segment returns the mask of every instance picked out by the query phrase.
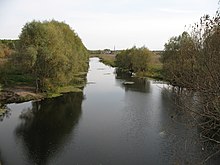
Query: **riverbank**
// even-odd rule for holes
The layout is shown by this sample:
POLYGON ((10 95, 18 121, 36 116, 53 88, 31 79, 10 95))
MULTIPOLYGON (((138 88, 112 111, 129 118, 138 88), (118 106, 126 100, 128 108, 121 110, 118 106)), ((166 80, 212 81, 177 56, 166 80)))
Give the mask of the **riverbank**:
POLYGON ((65 93, 74 92, 81 92, 84 87, 86 84, 86 80, 87 72, 80 72, 80 73, 73 75, 75 76, 73 82, 69 85, 57 87, 55 89, 46 91, 44 92, 36 92, 36 88, 33 85, 33 80, 29 78, 31 76, 27 76, 19 75, 20 76, 19 78, 18 75, 9 75, 8 79, 10 80, 7 86, 1 86, 1 83, 0 86, 0 106, 2 103, 2 105, 10 103, 17 103, 29 101, 34 100, 41 100, 47 98, 52 98, 60 96, 65 93), (23 79, 20 78, 22 76, 23 79))
POLYGON ((23 102, 33 100, 37 100, 45 98, 47 96, 43 93, 36 93, 34 87, 26 86, 15 86, 13 87, 8 88, 10 87, 5 88, 1 91, 0 92, 0 103, 4 104, 8 103, 12 103, 23 102))
MULTIPOLYGON (((149 67, 149 69, 145 72, 139 72, 134 74, 136 78, 137 77, 142 78, 147 77, 158 80, 163 80, 162 71, 162 63, 160 61, 160 55, 156 54, 151 59, 151 61, 149 67)), ((90 54, 90 58, 94 57, 98 57, 101 60, 99 61, 109 66, 113 67, 117 67, 116 63, 115 62, 115 54, 90 54)))
MULTIPOLYGON (((36 93, 34 87, 26 86, 17 86, 4 88, 1 92, 0 90, 0 104, 5 105, 3 104, 14 103, 19 103, 34 100, 41 100, 47 98, 52 98, 60 96, 64 93, 75 92, 81 92, 83 87, 84 87, 84 83, 83 85, 73 86, 67 86, 58 88, 56 92, 44 93, 36 93)), ((4 110, 3 108, 2 111, 4 110)))
POLYGON ((94 57, 98 57, 102 63, 106 64, 107 65, 112 67, 116 67, 115 60, 115 56, 117 55, 113 54, 90 54, 90 58, 94 57))

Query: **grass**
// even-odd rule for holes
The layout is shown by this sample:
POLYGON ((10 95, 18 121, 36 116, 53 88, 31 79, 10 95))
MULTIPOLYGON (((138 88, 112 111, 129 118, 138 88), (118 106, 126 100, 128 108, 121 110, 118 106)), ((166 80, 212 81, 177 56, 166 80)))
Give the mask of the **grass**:
POLYGON ((63 95, 60 93, 48 93, 46 98, 53 98, 58 97, 63 95))
POLYGON ((156 79, 161 80, 163 79, 162 74, 162 66, 158 65, 150 65, 148 71, 144 72, 140 72, 136 74, 138 78, 139 77, 148 77, 156 79))
POLYGON ((151 59, 148 66, 148 70, 146 72, 142 72, 135 74, 139 77, 148 77, 161 80, 163 79, 162 72, 162 64, 160 60, 160 55, 156 54, 155 53, 152 57, 151 55, 151 59))
POLYGON ((87 74, 87 72, 81 72, 79 73, 78 73, 74 75, 74 79, 72 80, 71 85, 62 86, 58 87, 54 90, 47 93, 47 98, 52 98, 60 96, 64 94, 64 93, 77 92, 82 92, 83 87, 86 85, 86 80, 85 78, 87 74))
POLYGON ((65 86, 63 87, 59 87, 58 89, 58 93, 62 93, 75 92, 82 92, 82 89, 78 88, 78 86, 65 86))
POLYGON ((161 56, 162 55, 155 54, 154 52, 154 54, 151 58, 151 59, 147 73, 147 77, 149 77, 162 80, 163 78, 162 73, 163 65, 160 60, 161 56))
POLYGON ((80 89, 81 86, 74 85, 70 85, 68 86, 58 87, 56 91, 54 92, 48 92, 47 94, 47 98, 53 98, 61 96, 65 93, 76 92, 82 92, 82 89, 80 89))

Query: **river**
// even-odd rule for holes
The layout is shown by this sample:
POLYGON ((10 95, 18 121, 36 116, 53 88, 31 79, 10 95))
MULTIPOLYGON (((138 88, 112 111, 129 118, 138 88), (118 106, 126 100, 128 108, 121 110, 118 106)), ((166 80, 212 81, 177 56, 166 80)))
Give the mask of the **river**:
MULTIPOLYGON (((40 101, 11 104, 6 105, 10 110, 0 123, 0 164, 7 165, 27 165, 31 164, 44 165, 130 165, 195 164, 200 164, 208 156, 205 145, 199 141, 199 137, 198 130, 192 125, 188 115, 178 109, 178 107, 170 97, 171 93, 165 84, 148 79, 128 78, 121 76, 115 74, 115 69, 100 62, 98 58, 91 58, 89 71, 87 77, 88 82, 83 91, 78 93, 71 93, 52 99, 47 99, 40 101), (132 81, 134 84, 123 85, 124 81, 132 81)), ((219 161, 216 160, 211 162, 207 161, 206 163, 218 164, 219 161)))

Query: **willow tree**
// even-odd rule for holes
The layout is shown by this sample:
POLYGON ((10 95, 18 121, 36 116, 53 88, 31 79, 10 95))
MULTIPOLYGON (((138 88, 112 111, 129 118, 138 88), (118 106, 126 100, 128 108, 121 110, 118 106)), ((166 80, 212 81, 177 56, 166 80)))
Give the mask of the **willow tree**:
POLYGON ((53 21, 43 21, 45 22, 33 21, 26 24, 23 28, 19 38, 19 43, 18 52, 16 58, 17 63, 23 71, 31 73, 34 75, 36 82, 36 90, 49 90, 57 88, 55 87, 71 84, 74 78, 74 75, 80 72, 86 71, 88 67, 87 63, 88 59, 87 51, 81 40, 78 36, 70 27, 70 26, 62 22, 53 21))
POLYGON ((117 55, 116 56, 116 65, 120 68, 124 69, 125 70, 129 70, 132 72, 146 72, 148 69, 148 65, 150 61, 151 55, 152 57, 152 52, 146 48, 145 47, 139 48, 134 47, 130 49, 128 49, 123 51, 117 55))

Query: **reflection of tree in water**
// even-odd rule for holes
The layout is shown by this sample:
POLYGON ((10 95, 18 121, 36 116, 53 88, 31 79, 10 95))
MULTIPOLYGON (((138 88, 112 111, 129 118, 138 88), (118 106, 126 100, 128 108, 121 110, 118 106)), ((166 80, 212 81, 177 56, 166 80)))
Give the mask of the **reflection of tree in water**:
POLYGON ((197 164, 201 163, 201 147, 199 142, 199 138, 196 127, 194 127, 192 115, 191 117, 189 113, 186 113, 182 110, 180 108, 181 101, 175 93, 164 88, 163 90, 162 88, 162 95, 161 101, 162 99, 161 105, 165 108, 161 112, 161 121, 162 123, 161 130, 163 134, 163 143, 161 144, 163 153, 170 163, 171 164, 197 164))
POLYGON ((216 158, 215 152, 216 154, 219 150, 219 146, 209 142, 205 141, 201 136, 201 131, 197 124, 197 117, 194 113, 189 111, 189 109, 196 111, 197 106, 195 106, 195 96, 191 92, 187 95, 179 93, 173 89, 169 90, 164 88, 162 91, 162 107, 172 107, 169 109, 163 109, 161 116, 162 126, 162 130, 164 134, 164 140, 162 145, 163 150, 163 154, 165 154, 169 160, 171 164, 207 164, 205 163, 212 164, 219 164, 219 162, 216 158), (166 105, 172 103, 172 105, 166 105))
POLYGON ((2 155, 1 154, 1 149, 0 151, 0 165, 3 165, 2 155))
POLYGON ((117 70, 116 71, 116 79, 123 80, 129 82, 134 82, 134 84, 124 85, 126 84, 121 83, 121 85, 127 92, 127 90, 134 91, 142 92, 147 93, 150 91, 150 81, 149 81, 145 78, 143 78, 131 77, 131 74, 129 73, 124 72, 117 70))
POLYGON ((21 124, 16 128, 16 134, 18 138, 22 140, 24 147, 25 148, 29 158, 34 164, 46 164, 53 155, 61 149, 66 144, 69 137, 74 128, 77 124, 81 115, 81 106, 83 98, 83 93, 75 93, 67 94, 57 98, 45 100, 38 102, 33 103, 33 108, 30 110, 24 110, 27 112, 22 113, 20 117, 22 120, 21 124))

